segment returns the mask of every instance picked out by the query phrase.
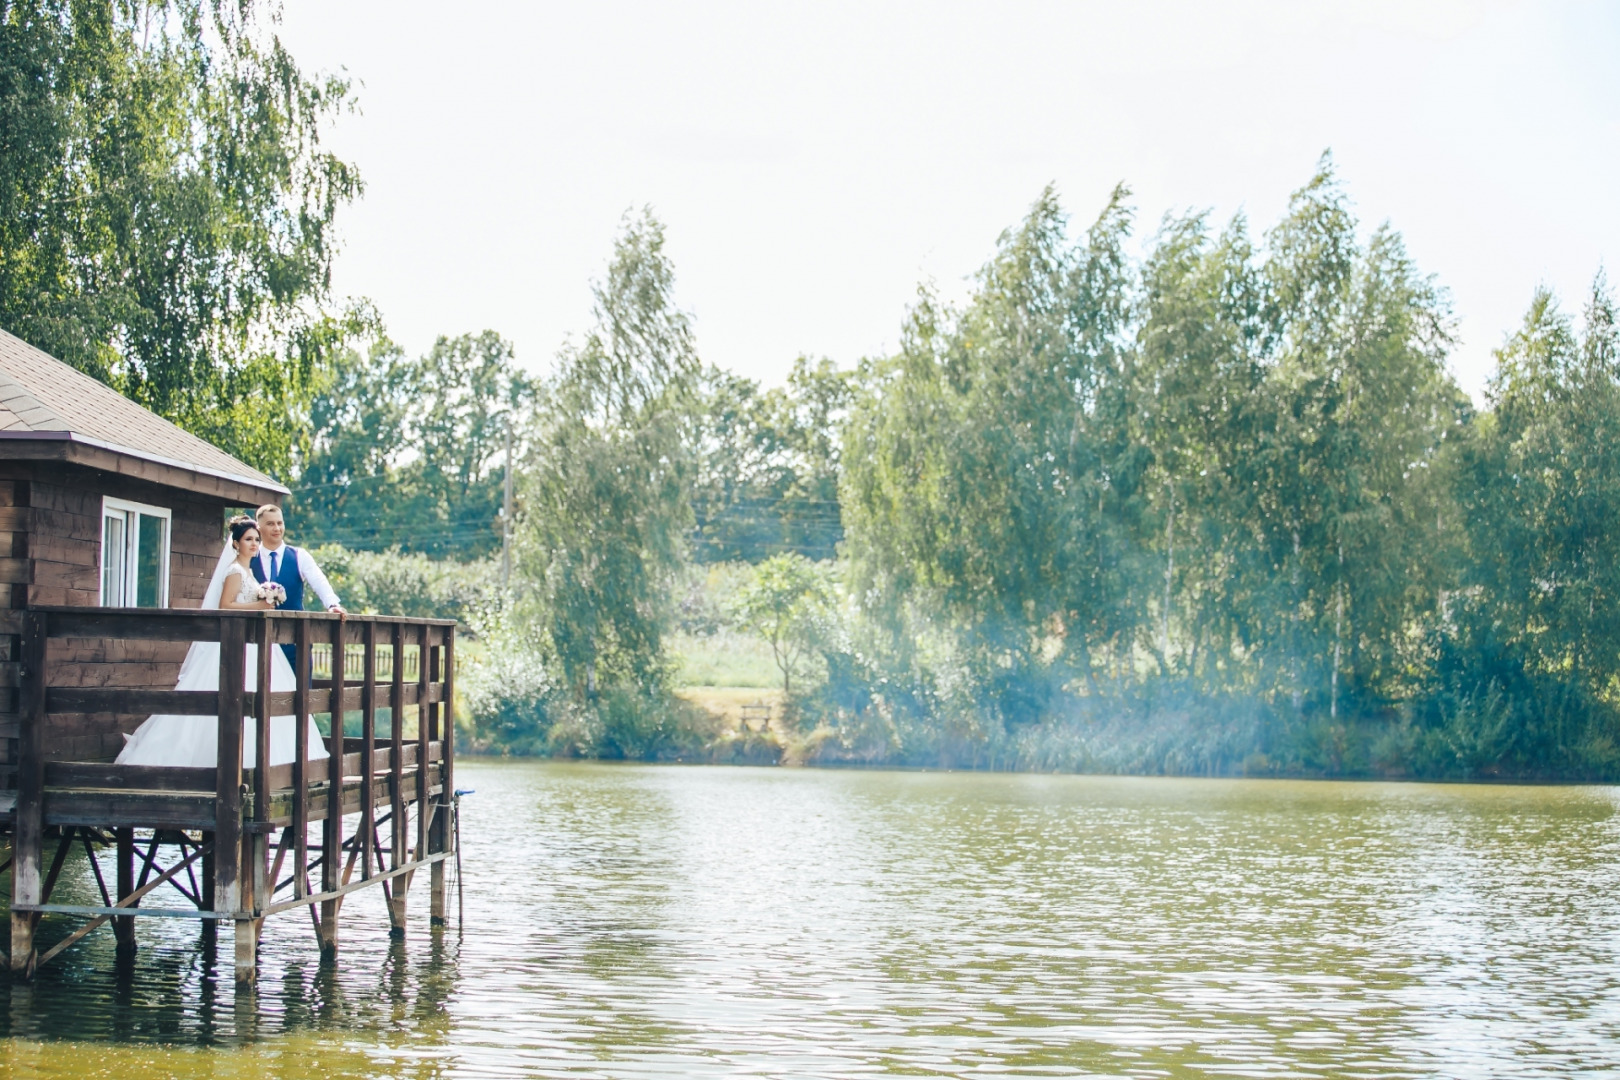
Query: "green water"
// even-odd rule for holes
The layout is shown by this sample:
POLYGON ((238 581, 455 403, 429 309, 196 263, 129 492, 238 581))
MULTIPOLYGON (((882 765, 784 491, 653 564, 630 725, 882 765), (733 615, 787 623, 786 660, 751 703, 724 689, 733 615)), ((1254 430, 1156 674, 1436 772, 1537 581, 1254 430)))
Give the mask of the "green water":
MULTIPOLYGON (((235 994, 225 948, 215 968, 193 924, 148 919, 133 971, 115 971, 110 934, 101 930, 26 986, 0 987, 0 1068, 15 1077, 678 1076, 852 1077, 872 1074, 1036 1076, 1558 1076, 1620 1072, 1620 789, 1344 784, 465 762, 466 928, 430 935, 420 888, 409 942, 390 947, 381 897, 363 893, 345 908, 341 959, 323 969, 308 920, 290 912, 268 923, 257 994, 235 994)), ((82 861, 68 879, 88 899, 93 881, 82 861)))

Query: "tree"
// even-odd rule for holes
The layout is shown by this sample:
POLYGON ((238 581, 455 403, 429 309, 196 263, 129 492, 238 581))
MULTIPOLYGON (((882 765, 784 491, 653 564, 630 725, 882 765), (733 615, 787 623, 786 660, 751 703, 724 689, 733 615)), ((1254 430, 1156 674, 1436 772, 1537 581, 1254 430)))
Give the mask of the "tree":
POLYGON ((595 326, 581 343, 564 351, 542 397, 521 484, 519 567, 527 590, 527 615, 549 641, 567 686, 577 700, 593 701, 605 681, 644 688, 662 681, 670 579, 683 560, 690 519, 689 400, 698 369, 689 321, 673 302, 674 269, 665 251, 663 227, 648 209, 624 220, 606 280, 595 287, 595 326))
POLYGON ((877 393, 856 411, 845 448, 844 510, 858 591, 879 612, 898 612, 909 597, 923 598, 950 621, 987 695, 1009 724, 1038 720, 1052 691, 1074 678, 1089 682, 1128 647, 1142 614, 1134 533, 1141 508, 1145 450, 1131 432, 1130 276, 1122 250, 1131 219, 1118 188, 1081 243, 1068 242, 1064 214, 1048 188, 1019 227, 1004 234, 969 303, 959 314, 942 310, 926 295, 913 311, 896 361, 874 381, 877 393))
POLYGON ((255 15, 253 5, 183 0, 141 5, 113 0, 26 0, 0 5, 0 325, 257 466, 285 475, 299 445, 307 396, 322 365, 346 337, 363 328, 357 314, 328 311, 335 214, 362 189, 356 169, 320 148, 325 124, 352 101, 344 79, 308 77, 255 15))
POLYGON ((1243 218, 1238 217, 1217 237, 1211 237, 1205 213, 1165 220, 1144 266, 1137 336, 1141 432, 1155 462, 1144 487, 1152 507, 1145 539, 1163 572, 1162 587, 1152 588, 1156 610, 1141 642, 1166 674, 1195 678, 1211 686, 1239 684, 1252 674, 1252 666, 1236 662, 1245 650, 1244 599, 1253 583, 1271 576, 1254 549, 1252 524, 1236 511, 1250 498, 1242 478, 1243 463, 1257 451, 1255 435, 1264 428, 1269 405, 1265 387, 1275 332, 1266 312, 1266 293, 1243 218))
POLYGON ((782 674, 784 693, 790 693, 792 677, 825 636, 825 622, 833 601, 832 583, 826 568, 798 554, 782 553, 771 557, 755 567, 752 579, 739 595, 737 613, 743 623, 770 644, 775 662, 782 674))
POLYGON ((1146 263, 1138 342, 1140 420, 1155 463, 1147 490, 1157 526, 1140 534, 1165 567, 1158 618, 1143 642, 1166 667, 1263 693, 1284 692, 1296 708, 1320 704, 1333 720, 1354 701, 1385 702, 1417 692, 1422 664, 1411 631, 1432 618, 1453 566, 1445 556, 1449 494, 1437 475, 1446 443, 1463 435, 1471 409, 1444 369, 1449 325, 1444 295, 1412 266, 1397 235, 1385 226, 1361 245, 1347 200, 1326 157, 1256 256, 1240 218, 1213 240, 1202 214, 1167 221, 1146 263))
POLYGON ((844 535, 837 495, 843 425, 855 396, 856 372, 840 370, 826 359, 815 362, 804 356, 797 358, 785 386, 763 392, 755 381, 714 369, 705 372, 699 384, 695 442, 698 455, 693 497, 695 516, 694 557, 709 562, 737 559, 757 563, 777 552, 793 551, 814 559, 831 559, 844 535))
POLYGON ((1266 293, 1266 375, 1257 408, 1249 410, 1242 452, 1231 455, 1229 512, 1254 545, 1237 565, 1244 648, 1266 667, 1265 685, 1289 691, 1297 709, 1309 695, 1336 719, 1346 695, 1386 696, 1399 692, 1412 657, 1403 651, 1407 629, 1433 608, 1444 581, 1437 534, 1444 514, 1430 476, 1446 439, 1458 433, 1470 410, 1445 369, 1449 319, 1444 295, 1412 266, 1396 233, 1381 227, 1362 248, 1347 200, 1325 155, 1313 179, 1294 195, 1286 218, 1268 234, 1260 277, 1266 293))
POLYGON ((339 351, 320 381, 310 403, 311 441, 292 486, 289 510, 296 518, 297 534, 308 544, 336 543, 358 549, 369 548, 378 528, 388 529, 398 499, 395 465, 407 441, 405 432, 407 364, 403 351, 387 337, 378 337, 364 353, 352 347, 339 351))
POLYGON ((862 371, 840 369, 829 360, 797 357, 784 387, 769 390, 761 404, 779 450, 782 477, 777 506, 782 548, 816 560, 831 559, 844 535, 838 496, 838 484, 842 466, 842 437, 862 371))
POLYGON ((534 404, 535 386, 516 366, 511 345, 492 330, 481 333, 438 338, 429 352, 412 361, 386 337, 375 340, 368 354, 346 349, 322 380, 311 404, 312 445, 293 487, 293 502, 300 517, 300 535, 315 542, 333 542, 364 550, 398 549, 443 558, 477 559, 488 555, 500 544, 499 516, 505 472, 505 438, 508 424, 516 426, 516 445, 522 449, 522 419, 534 404))
POLYGON ((691 440, 695 453, 691 497, 694 513, 693 558, 708 563, 736 560, 757 562, 779 549, 783 539, 779 504, 792 476, 783 464, 781 439, 771 420, 768 399, 755 381, 711 367, 705 370, 697 383, 691 440))
POLYGON ((1462 586, 1452 605, 1458 639, 1470 647, 1453 656, 1463 691, 1477 693, 1490 681, 1506 687, 1523 678, 1519 693, 1528 697, 1513 752, 1523 765, 1583 768, 1612 761, 1581 761, 1583 752, 1611 755, 1620 735, 1614 689, 1620 682, 1620 384, 1614 302, 1600 274, 1587 300, 1584 334, 1578 334, 1549 291, 1537 290, 1523 323, 1499 351, 1489 394, 1492 407, 1459 457, 1456 494, 1466 525, 1468 547, 1462 586))

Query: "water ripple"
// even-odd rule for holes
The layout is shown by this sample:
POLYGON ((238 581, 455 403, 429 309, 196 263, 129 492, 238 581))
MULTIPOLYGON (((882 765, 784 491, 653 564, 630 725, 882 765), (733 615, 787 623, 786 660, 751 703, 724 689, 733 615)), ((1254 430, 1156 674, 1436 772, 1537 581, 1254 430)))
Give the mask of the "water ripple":
MULTIPOLYGON (((110 935, 95 934, 28 986, 0 987, 5 1070, 19 1076, 661 1077, 674 1075, 852 1077, 868 1075, 1534 1077, 1620 1072, 1620 844, 1615 789, 1442 786, 885 773, 465 762, 460 779, 477 790, 464 812, 466 927, 431 936, 419 909, 409 944, 390 945, 380 898, 361 893, 345 907, 339 963, 322 966, 308 924, 289 912, 267 926, 257 994, 238 999, 190 927, 151 919, 133 975, 114 975, 110 935)), ((70 889, 93 890, 87 865, 68 870, 70 889)))

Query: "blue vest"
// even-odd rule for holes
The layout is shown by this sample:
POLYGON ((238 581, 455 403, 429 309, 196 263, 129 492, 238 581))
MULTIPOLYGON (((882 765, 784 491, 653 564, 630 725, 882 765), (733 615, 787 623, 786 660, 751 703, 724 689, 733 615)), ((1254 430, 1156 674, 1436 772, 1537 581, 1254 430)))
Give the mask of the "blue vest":
MULTIPOLYGON (((299 611, 304 610, 304 583, 300 570, 295 548, 284 544, 277 554, 278 566, 275 581, 285 589, 287 600, 279 606, 284 610, 299 611)), ((256 580, 262 584, 265 580, 262 557, 252 560, 252 569, 256 580)))

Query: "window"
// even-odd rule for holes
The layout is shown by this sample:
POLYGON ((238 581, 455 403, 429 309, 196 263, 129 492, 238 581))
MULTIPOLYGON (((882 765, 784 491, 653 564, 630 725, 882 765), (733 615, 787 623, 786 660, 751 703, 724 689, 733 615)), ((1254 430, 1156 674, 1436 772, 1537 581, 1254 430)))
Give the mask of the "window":
POLYGON ((109 497, 102 501, 101 605, 109 607, 164 607, 168 606, 171 510, 109 497))

